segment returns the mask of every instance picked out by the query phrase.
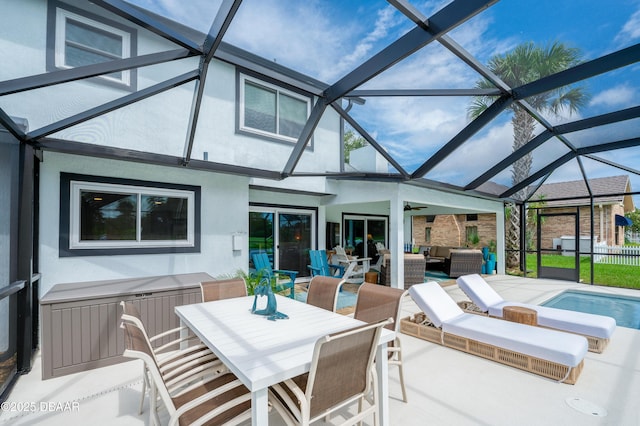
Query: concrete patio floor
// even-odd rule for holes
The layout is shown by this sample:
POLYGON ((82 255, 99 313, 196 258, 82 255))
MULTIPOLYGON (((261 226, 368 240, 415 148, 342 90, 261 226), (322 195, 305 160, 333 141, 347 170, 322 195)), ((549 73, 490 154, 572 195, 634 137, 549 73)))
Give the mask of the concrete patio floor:
MULTIPOLYGON (((575 385, 561 384, 542 377, 405 335, 401 335, 404 356, 408 403, 402 403, 397 371, 394 367, 390 368, 390 403, 391 425, 552 425, 610 425, 625 426, 640 425, 640 330, 618 327, 603 354, 587 353, 583 372, 575 385)), ((38 356, 30 373, 20 377, 7 402, 15 408, 20 404, 28 403, 32 406, 24 412, 6 411, 0 412, 0 425, 148 425, 148 410, 142 415, 137 414, 141 385, 141 364, 135 361, 45 381, 41 380, 40 360, 38 356)), ((486 278, 505 299, 538 304, 567 288, 578 288, 609 293, 640 296, 640 291, 591 286, 561 281, 529 279, 500 275, 486 278)), ((456 284, 444 287, 455 300, 467 300, 456 284)), ((402 308, 406 317, 419 310, 408 296, 402 308)), ((270 419, 275 426, 284 424, 277 413, 272 412, 270 419)), ((339 422, 339 414, 333 421, 339 422)))

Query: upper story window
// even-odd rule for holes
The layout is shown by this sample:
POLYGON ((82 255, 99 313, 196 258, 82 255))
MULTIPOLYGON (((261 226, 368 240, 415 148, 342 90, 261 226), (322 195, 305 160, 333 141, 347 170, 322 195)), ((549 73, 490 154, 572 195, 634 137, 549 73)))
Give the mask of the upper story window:
POLYGON ((113 254, 115 249, 120 254, 136 253, 199 252, 199 212, 199 187, 193 187, 156 184, 149 186, 142 181, 140 186, 119 179, 87 177, 63 174, 61 180, 62 184, 61 221, 61 235, 65 242, 61 244, 60 251, 62 256, 113 254))
MULTIPOLYGON (((52 44, 49 51, 48 65, 50 69, 64 69, 97 64, 113 60, 128 58, 136 54, 135 30, 97 16, 88 17, 79 10, 70 10, 60 7, 61 3, 54 3, 55 14, 50 17, 50 23, 54 24, 52 44)), ((135 70, 124 70, 98 77, 102 81, 128 87, 135 89, 135 70)))
POLYGON ((301 133, 309 115, 311 99, 307 97, 261 81, 257 81, 244 75, 240 75, 239 101, 239 130, 286 141, 296 142, 301 133))

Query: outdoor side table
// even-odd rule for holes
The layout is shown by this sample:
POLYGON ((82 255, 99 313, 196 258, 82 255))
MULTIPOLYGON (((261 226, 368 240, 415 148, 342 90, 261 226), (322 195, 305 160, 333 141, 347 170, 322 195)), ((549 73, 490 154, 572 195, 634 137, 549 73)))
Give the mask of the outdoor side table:
POLYGON ((528 325, 537 326, 537 312, 533 309, 525 307, 519 306, 504 306, 503 309, 503 319, 528 325))

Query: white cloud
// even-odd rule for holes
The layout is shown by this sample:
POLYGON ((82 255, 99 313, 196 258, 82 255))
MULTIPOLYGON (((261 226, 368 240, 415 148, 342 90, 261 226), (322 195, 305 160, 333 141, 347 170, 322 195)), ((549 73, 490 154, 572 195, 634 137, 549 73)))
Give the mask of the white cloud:
POLYGON ((349 15, 331 3, 316 0, 301 2, 286 3, 275 0, 245 0, 225 37, 226 41, 266 58, 329 83, 333 83, 372 55, 383 44, 389 43, 407 22, 393 7, 388 5, 376 11, 373 20, 371 9, 349 15))
POLYGON ((615 39, 620 42, 630 42, 636 40, 640 38, 640 9, 630 16, 628 20, 624 25, 621 30, 617 35, 615 39))
MULTIPOLYGON (((351 113, 369 132, 378 134, 378 140, 399 163, 411 170, 416 167, 450 140, 468 124, 467 108, 471 101, 470 97, 388 97, 384 98, 367 98, 365 106, 355 106, 351 113)), ((450 88, 473 88, 480 77, 457 57, 437 43, 432 43, 411 55, 365 84, 362 88, 371 89, 427 89, 450 88)), ((476 18, 473 25, 462 26, 452 38, 466 49, 479 50, 491 43, 493 52, 501 44, 490 40, 483 44, 476 41, 481 39, 488 25, 480 18, 476 18)), ((508 122, 506 138, 502 124, 488 132, 486 136, 494 144, 507 141, 509 152, 512 139, 511 126, 508 122)), ((496 153, 486 149, 484 138, 480 145, 470 141, 470 146, 484 146, 471 154, 466 144, 454 157, 460 152, 468 153, 468 158, 486 159, 482 164, 487 164, 496 153)))
POLYGON ((491 166, 511 153, 511 148, 513 137, 513 129, 510 121, 496 125, 479 135, 473 137, 438 165, 427 177, 441 181, 453 183, 462 186, 466 185, 479 176, 491 166))
POLYGON ((194 0, 190 1, 176 0, 127 0, 131 3, 166 17, 182 24, 189 26, 203 32, 208 32, 211 25, 223 0, 194 0))
POLYGON ((590 106, 603 106, 607 107, 632 105, 637 97, 636 89, 625 84, 622 84, 603 91, 593 97, 590 102, 590 106))
POLYGON ((392 30, 404 22, 403 21, 396 9, 391 6, 387 6, 377 12, 377 18, 372 30, 359 40, 353 49, 352 53, 346 55, 337 62, 334 69, 331 73, 332 80, 346 74, 362 62, 372 56, 371 52, 378 42, 387 38, 392 30))

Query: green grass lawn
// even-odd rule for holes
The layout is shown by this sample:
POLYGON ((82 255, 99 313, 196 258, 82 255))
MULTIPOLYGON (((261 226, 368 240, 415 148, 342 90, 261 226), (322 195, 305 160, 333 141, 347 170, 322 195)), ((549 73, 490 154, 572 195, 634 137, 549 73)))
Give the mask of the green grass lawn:
MULTIPOLYGON (((617 287, 640 289, 640 267, 636 266, 600 264, 596 263, 594 266, 594 284, 617 287)), ((551 267, 570 268, 574 268, 574 258, 570 256, 552 255, 543 255, 543 265, 551 267)), ((580 277, 583 283, 591 283, 590 272, 590 258, 584 256, 580 258, 580 277)), ((537 277, 537 260, 535 255, 527 255, 527 262, 528 277, 537 277)))

